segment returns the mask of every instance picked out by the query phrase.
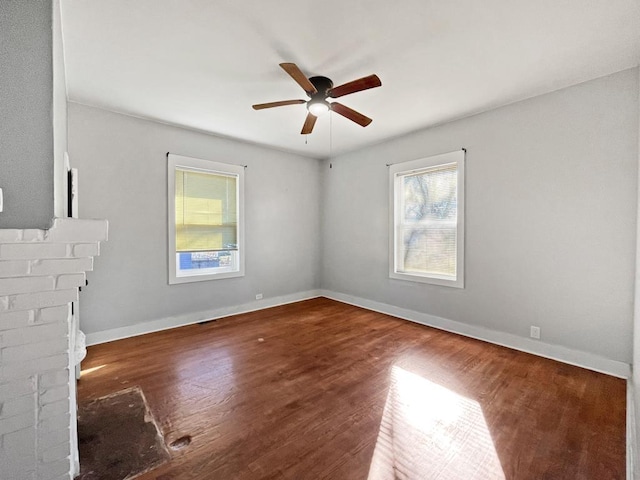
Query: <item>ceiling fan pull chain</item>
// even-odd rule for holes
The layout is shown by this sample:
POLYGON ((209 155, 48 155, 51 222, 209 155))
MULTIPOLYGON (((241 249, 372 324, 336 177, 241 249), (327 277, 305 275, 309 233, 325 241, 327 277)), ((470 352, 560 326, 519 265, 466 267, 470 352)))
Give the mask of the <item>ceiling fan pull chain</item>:
POLYGON ((330 111, 329 119, 330 125, 330 135, 329 144, 330 142, 329 149, 329 157, 331 160, 332 156, 332 123, 333 113, 334 112, 330 111))

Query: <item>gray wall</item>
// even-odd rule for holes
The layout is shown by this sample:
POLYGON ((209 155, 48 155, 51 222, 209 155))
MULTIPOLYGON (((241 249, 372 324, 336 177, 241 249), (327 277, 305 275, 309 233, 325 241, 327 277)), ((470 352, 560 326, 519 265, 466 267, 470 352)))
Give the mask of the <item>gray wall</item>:
POLYGON ((638 69, 633 69, 407 136, 331 160, 323 162, 69 103, 69 145, 72 161, 80 170, 80 217, 108 218, 111 234, 80 298, 83 330, 93 333, 196 312, 250 303, 258 292, 269 298, 321 288, 528 338, 530 324, 541 326, 543 341, 631 364, 632 355, 633 292, 636 231, 638 148, 638 69), (462 290, 388 279, 388 168, 384 165, 452 150, 467 147, 466 289, 462 290), (166 221, 166 152, 247 165, 247 274, 244 278, 167 286, 166 221))
MULTIPOLYGON (((636 254, 635 267, 635 294, 634 313, 633 336, 633 352, 632 377, 629 385, 632 393, 634 402, 633 407, 630 404, 628 407, 635 416, 632 420, 636 423, 631 429, 631 439, 630 437, 631 448, 630 453, 634 471, 632 478, 640 478, 640 444, 639 440, 640 434, 640 190, 637 198, 638 212, 636 254)), ((638 148, 639 152, 638 157, 638 165, 640 165, 640 129, 638 135, 638 148)), ((638 105, 638 115, 640 119, 640 102, 638 105)), ((640 181, 640 168, 639 170, 639 183, 640 181)))
POLYGON ((0 122, 0 186, 3 190, 5 207, 0 214, 0 228, 13 228, 48 227, 53 217, 53 140, 52 115, 52 5, 50 0, 1 0, 0 5, 0 111, 2 115, 0 122))
POLYGON ((324 191, 322 285, 326 289, 528 338, 530 324, 541 326, 542 340, 631 364, 638 152, 638 69, 633 69, 410 135, 331 160, 333 169, 324 164, 324 191), (401 162, 461 148, 468 148, 466 178, 466 284, 463 290, 388 279, 388 163, 401 162))
POLYGON ((52 119, 53 123, 53 172, 54 214, 57 218, 67 216, 66 194, 67 184, 67 172, 64 162, 64 156, 67 151, 67 102, 66 79, 64 60, 63 41, 61 19, 60 0, 53 0, 52 28, 53 32, 53 63, 52 67, 53 77, 52 119))
POLYGON ((320 162, 285 153, 70 103, 68 107, 69 123, 69 149, 72 162, 79 170, 80 218, 104 218, 109 220, 109 240, 102 244, 101 256, 96 259, 95 271, 89 274, 89 286, 83 289, 80 299, 80 320, 82 330, 88 333, 98 332, 174 316, 254 302, 256 293, 263 293, 265 299, 319 288, 320 162), (244 277, 168 286, 167 278, 167 152, 224 162, 247 165, 245 180, 246 273, 244 277))

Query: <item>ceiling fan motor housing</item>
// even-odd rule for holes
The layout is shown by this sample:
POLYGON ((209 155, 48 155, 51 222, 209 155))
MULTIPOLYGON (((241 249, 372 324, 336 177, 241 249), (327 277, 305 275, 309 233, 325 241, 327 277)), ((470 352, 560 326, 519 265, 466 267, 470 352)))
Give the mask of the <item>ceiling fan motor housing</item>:
POLYGON ((329 78, 322 76, 316 76, 308 78, 318 92, 309 96, 314 100, 324 100, 328 95, 329 90, 333 88, 333 82, 329 78))

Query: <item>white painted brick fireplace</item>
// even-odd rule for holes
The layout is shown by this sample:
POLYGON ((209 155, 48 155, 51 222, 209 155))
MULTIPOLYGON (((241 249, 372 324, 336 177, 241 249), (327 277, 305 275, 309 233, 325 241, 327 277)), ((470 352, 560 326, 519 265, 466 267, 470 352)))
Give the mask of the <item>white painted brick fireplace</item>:
POLYGON ((71 314, 71 303, 78 300, 78 288, 85 285, 85 272, 93 269, 93 257, 99 254, 99 242, 107 240, 108 223, 104 220, 86 220, 58 218, 49 230, 0 230, 0 479, 5 480, 66 480, 72 478, 77 468, 74 355, 75 331, 71 314))

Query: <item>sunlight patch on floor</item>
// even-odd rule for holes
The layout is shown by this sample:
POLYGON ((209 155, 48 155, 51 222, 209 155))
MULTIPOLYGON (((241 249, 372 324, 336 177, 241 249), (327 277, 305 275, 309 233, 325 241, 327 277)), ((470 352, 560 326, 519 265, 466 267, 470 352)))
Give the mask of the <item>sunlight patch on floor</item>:
POLYGON ((402 368, 394 365, 391 374, 391 382, 369 473, 368 480, 421 479, 456 480, 505 480, 505 476, 479 404, 474 401, 402 368))
POLYGON ((107 365, 105 364, 98 366, 81 370, 81 377, 92 373, 101 369, 105 367, 107 365))

